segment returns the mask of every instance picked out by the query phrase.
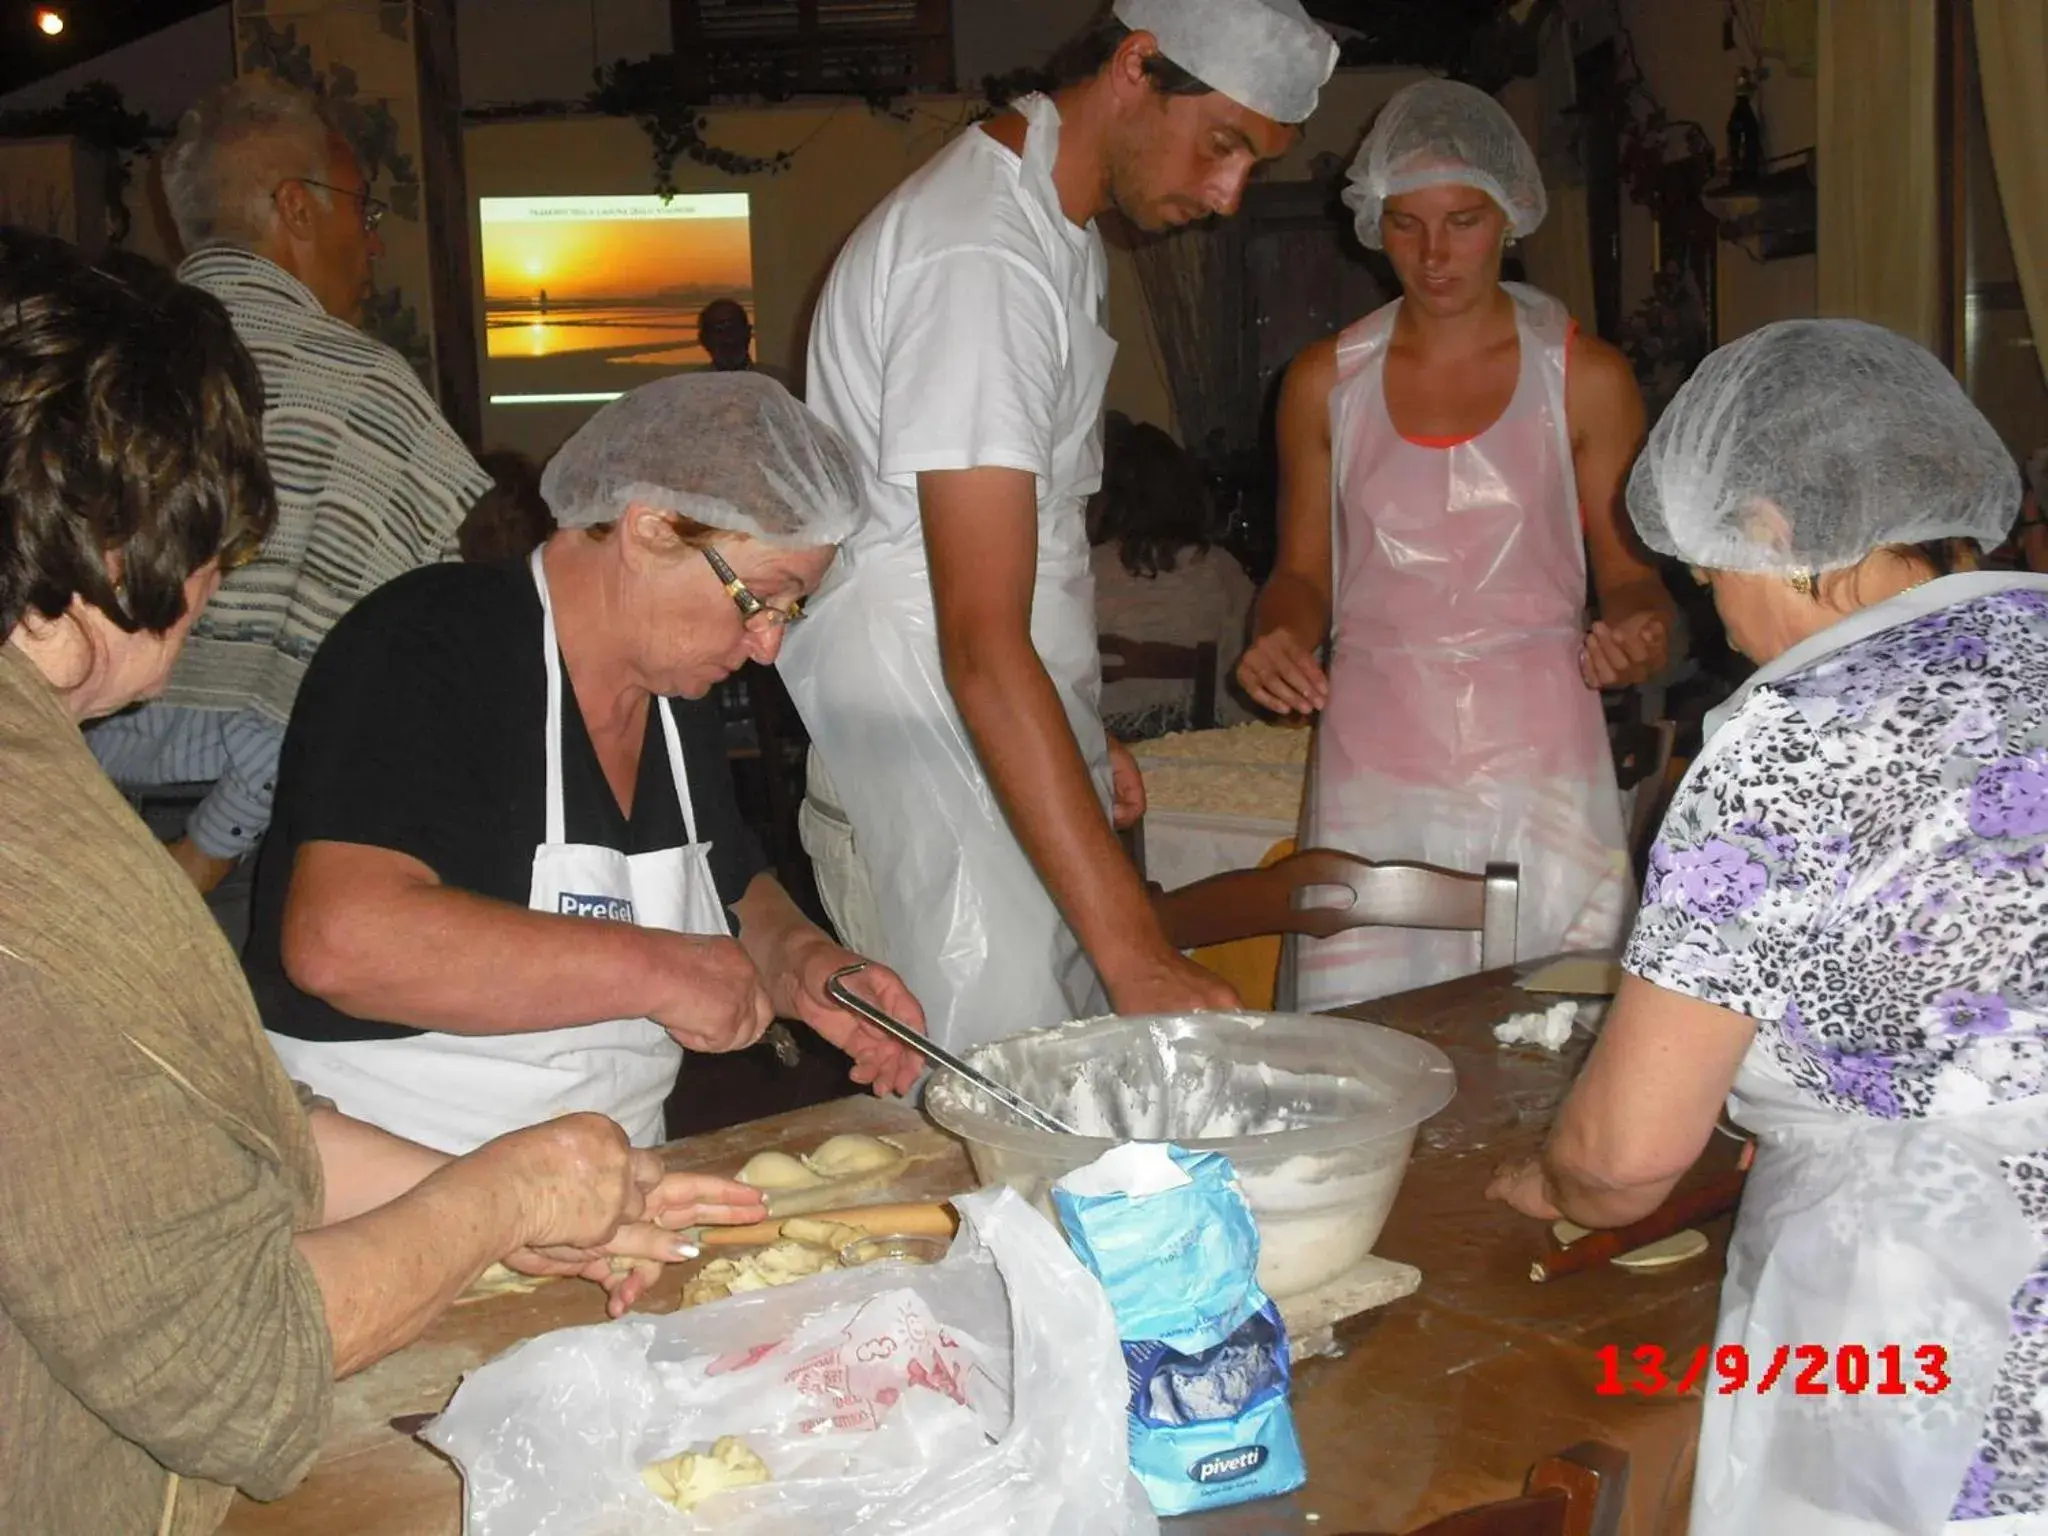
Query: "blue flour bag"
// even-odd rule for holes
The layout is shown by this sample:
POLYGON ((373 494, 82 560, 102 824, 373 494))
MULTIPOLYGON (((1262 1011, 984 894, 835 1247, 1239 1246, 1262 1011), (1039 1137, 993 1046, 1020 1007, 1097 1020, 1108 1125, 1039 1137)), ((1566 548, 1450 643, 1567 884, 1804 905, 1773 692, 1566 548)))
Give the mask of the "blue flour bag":
POLYGON ((1160 1516, 1179 1514, 1285 1493, 1304 1484, 1305 1470, 1287 1399, 1291 1373, 1284 1323, 1257 1283, 1258 1231, 1228 1158, 1157 1143, 1126 1143, 1057 1182, 1051 1196, 1073 1251, 1103 1284, 1115 1313, 1131 1390, 1128 1405, 1132 1466, 1160 1516))

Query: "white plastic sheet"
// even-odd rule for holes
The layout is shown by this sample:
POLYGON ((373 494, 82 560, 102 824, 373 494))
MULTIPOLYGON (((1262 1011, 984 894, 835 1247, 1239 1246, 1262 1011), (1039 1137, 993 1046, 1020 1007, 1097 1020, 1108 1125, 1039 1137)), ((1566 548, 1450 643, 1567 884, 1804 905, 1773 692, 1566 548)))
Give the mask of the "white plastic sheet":
POLYGON ((962 1232, 940 1265, 857 1268, 676 1313, 561 1331, 522 1343, 469 1376, 426 1437, 461 1464, 466 1482, 466 1536, 955 1536, 1156 1536, 1157 1522, 1129 1469, 1123 1360, 1107 1298, 1044 1217, 1006 1188, 962 1198, 962 1232), (670 1509, 643 1486, 641 1466, 737 1434, 769 1465, 770 1483, 719 1495, 686 1514, 670 1509))

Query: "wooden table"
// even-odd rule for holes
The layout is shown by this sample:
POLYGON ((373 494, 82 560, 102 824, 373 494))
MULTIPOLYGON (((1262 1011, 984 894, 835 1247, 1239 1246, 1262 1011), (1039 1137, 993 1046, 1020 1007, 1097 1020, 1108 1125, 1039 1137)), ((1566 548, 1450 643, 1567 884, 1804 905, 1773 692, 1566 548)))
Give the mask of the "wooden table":
MULTIPOLYGON (((1311 1481, 1292 1496, 1167 1523, 1171 1536, 1332 1536, 1356 1530, 1402 1532, 1457 1507, 1514 1493, 1532 1462, 1579 1439, 1602 1438, 1633 1456, 1626 1536, 1682 1534, 1698 1420, 1698 1399, 1600 1396, 1598 1346, 1656 1343, 1678 1358, 1711 1339, 1727 1222, 1713 1223, 1710 1255, 1659 1275, 1634 1275, 1610 1268, 1538 1286, 1527 1280, 1528 1263, 1549 1241, 1543 1227, 1482 1199, 1489 1172, 1505 1157, 1534 1150, 1583 1053, 1583 1040, 1563 1058, 1496 1046, 1489 1026, 1511 1012, 1538 1005, 1499 972, 1364 1006, 1354 1013, 1433 1040, 1453 1059, 1459 1094, 1419 1135, 1414 1161, 1377 1251, 1422 1269, 1419 1294, 1338 1326, 1342 1357, 1307 1361, 1297 1373, 1294 1403, 1311 1481)), ((429 1448, 389 1428, 391 1417, 441 1407, 461 1374, 526 1336, 603 1318, 601 1294, 577 1282, 455 1308, 413 1345, 341 1385, 321 1460, 296 1492, 269 1506, 238 1500, 223 1529, 234 1536, 459 1536, 460 1486, 456 1471, 429 1448)), ((920 1159, 878 1199, 932 1199, 972 1186, 965 1154, 904 1106, 850 1098, 670 1146, 669 1166, 730 1173, 754 1152, 776 1144, 804 1148, 851 1129, 909 1139, 920 1159)), ((1727 1167, 1733 1144, 1720 1142, 1701 1173, 1727 1167)), ((659 1307, 682 1283, 674 1271, 655 1292, 659 1307)))

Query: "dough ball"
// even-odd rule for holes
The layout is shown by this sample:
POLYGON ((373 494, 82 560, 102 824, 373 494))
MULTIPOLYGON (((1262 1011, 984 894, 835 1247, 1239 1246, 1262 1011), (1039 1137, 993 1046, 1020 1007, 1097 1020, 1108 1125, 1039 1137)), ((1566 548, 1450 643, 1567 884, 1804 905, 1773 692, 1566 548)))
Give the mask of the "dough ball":
POLYGON ((803 1160, 809 1168, 826 1180, 842 1179, 884 1168, 902 1160, 902 1154, 898 1148, 878 1138, 860 1134, 842 1134, 828 1139, 803 1160))
POLYGON ((689 1511, 699 1503, 721 1492, 770 1482, 770 1472, 758 1455, 739 1438, 730 1436, 719 1438, 709 1453, 685 1452, 647 1466, 640 1473, 650 1491, 679 1511, 689 1511))
POLYGON ((760 1190, 784 1190, 814 1186, 826 1181, 826 1176, 814 1171, 799 1159, 781 1151, 764 1151, 751 1158, 737 1173, 738 1181, 760 1190))

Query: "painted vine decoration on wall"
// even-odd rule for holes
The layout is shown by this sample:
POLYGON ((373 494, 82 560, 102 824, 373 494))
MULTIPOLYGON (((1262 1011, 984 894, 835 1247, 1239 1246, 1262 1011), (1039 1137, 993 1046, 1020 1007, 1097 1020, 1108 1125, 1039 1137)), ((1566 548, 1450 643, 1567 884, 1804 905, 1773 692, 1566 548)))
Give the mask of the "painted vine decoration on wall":
POLYGON ((145 114, 128 109, 120 89, 105 80, 93 80, 73 88, 56 107, 0 111, 0 138, 69 137, 102 154, 106 162, 102 187, 109 245, 122 248, 133 227, 126 194, 132 180, 132 158, 149 153, 175 130, 155 123, 145 114))
POLYGON ((703 136, 707 122, 700 104, 688 100, 679 87, 674 55, 660 54, 639 61, 620 60, 598 71, 588 105, 608 115, 633 118, 647 135, 653 147, 655 191, 666 200, 676 194, 674 167, 683 158, 733 176, 781 173, 793 163, 795 151, 785 150, 766 157, 743 154, 712 143, 703 136))

